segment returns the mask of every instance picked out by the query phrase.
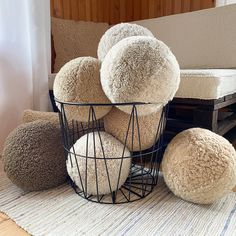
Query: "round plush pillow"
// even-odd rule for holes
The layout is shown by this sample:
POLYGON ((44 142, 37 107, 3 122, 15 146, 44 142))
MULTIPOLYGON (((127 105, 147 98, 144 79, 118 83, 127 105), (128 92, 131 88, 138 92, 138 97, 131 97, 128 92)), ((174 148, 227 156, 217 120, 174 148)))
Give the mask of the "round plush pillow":
POLYGON ((194 128, 182 132, 175 137, 168 146, 165 152, 162 164, 162 169, 165 181, 167 185, 174 194, 188 201, 201 204, 210 204, 224 196, 228 193, 231 192, 236 182, 236 152, 232 145, 224 138, 208 130, 199 128, 194 128))
POLYGON ((20 125, 10 133, 6 140, 3 152, 3 159, 4 169, 7 175, 12 182, 24 190, 31 191, 37 191, 46 189, 57 186, 66 181, 67 174, 64 153, 61 141, 61 136, 59 127, 54 125, 50 122, 44 121, 36 121, 20 125))
MULTIPOLYGON (((147 115, 158 110, 162 106, 172 99, 178 88, 180 80, 180 71, 178 63, 175 57, 167 46, 162 42, 153 37, 143 36, 135 36, 126 38, 117 43, 108 53, 103 62, 101 68, 101 81, 103 90, 112 103, 139 102, 144 102, 157 103, 154 105, 146 105, 138 106, 139 111, 139 115, 147 115)), ((130 108, 127 106, 119 106, 119 108, 126 112, 130 112, 130 108)))
POLYGON ((98 58, 103 61, 106 55, 111 48, 122 39, 133 36, 150 36, 154 37, 152 33, 147 29, 141 26, 136 24, 125 23, 121 23, 114 26, 107 30, 100 40, 97 53, 98 54, 98 58))
MULTIPOLYGON (((74 144, 70 151, 78 155, 68 155, 67 165, 67 169, 68 173, 71 178, 80 189, 85 191, 86 181, 86 147, 88 147, 88 157, 92 157, 87 159, 87 194, 97 195, 97 186, 98 188, 98 195, 102 194, 106 194, 110 193, 110 190, 106 168, 106 163, 110 181, 112 191, 116 191, 119 176, 121 161, 120 156, 121 158, 124 149, 124 157, 129 157, 130 153, 127 148, 125 148, 123 144, 115 138, 109 134, 105 132, 100 132, 100 136, 102 141, 102 146, 100 141, 99 134, 95 131, 93 139, 93 133, 90 133, 83 136, 74 144), (77 166, 75 158, 77 159, 79 169, 79 173, 77 166), (96 159, 96 169, 95 167, 95 157, 103 159, 96 159), (94 151, 94 139, 95 141, 95 154, 94 151), (103 154, 103 150, 105 154, 105 160, 103 154), (113 159, 106 159, 108 158, 115 158, 113 159), (88 138, 88 144, 86 143, 88 138), (97 176, 96 174, 96 170, 97 170, 97 176)), ((119 182, 118 187, 119 188, 123 185, 127 178, 130 170, 131 164, 131 158, 125 158, 123 160, 119 182)))
MULTIPOLYGON (((67 102, 90 103, 110 103, 110 102, 103 92, 100 81, 100 77, 99 72, 100 68, 100 64, 99 60, 91 57, 81 57, 72 60, 64 65, 57 74, 55 79, 53 88, 54 92, 54 96, 60 101, 67 102)), ((87 106, 65 105, 65 109, 67 118, 81 121, 88 122, 89 114, 89 107, 87 106)), ((101 118, 109 112, 110 108, 109 106, 98 106, 94 107, 97 119, 101 118)), ((59 108, 59 110, 61 105, 57 104, 59 108)))
POLYGON ((26 110, 23 112, 23 116, 22 119, 23 123, 27 123, 39 120, 46 120, 55 125, 59 126, 59 118, 58 113, 54 112, 48 112, 38 111, 30 110, 26 110))
POLYGON ((153 146, 158 138, 157 131, 161 116, 162 110, 147 116, 142 116, 138 117, 138 124, 137 121, 136 116, 130 121, 130 115, 114 107, 104 118, 104 123, 105 131, 111 134, 119 140, 125 145, 126 136, 128 128, 129 127, 129 130, 127 138, 126 145, 130 151, 138 151, 147 149, 153 146), (134 118, 134 127, 132 128, 132 122, 134 118), (133 139, 132 137, 132 129, 135 131, 133 133, 133 139), (139 140, 139 134, 140 136, 140 143, 139 140), (132 139, 134 140, 132 144, 132 139), (130 126, 129 126, 129 122, 130 122, 130 126))

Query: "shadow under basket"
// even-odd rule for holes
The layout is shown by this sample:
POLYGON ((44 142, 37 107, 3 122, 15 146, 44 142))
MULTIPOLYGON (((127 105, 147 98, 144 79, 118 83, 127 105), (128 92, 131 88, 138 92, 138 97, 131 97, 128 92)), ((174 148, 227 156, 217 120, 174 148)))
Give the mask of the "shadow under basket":
MULTIPOLYGON (((90 201, 109 204, 116 204, 132 202, 143 198, 152 192, 153 188, 157 185, 158 179, 159 169, 164 150, 163 133, 165 127, 168 108, 168 106, 164 107, 161 112, 161 116, 156 123, 156 133, 154 145, 150 148, 146 150, 140 150, 134 152, 130 151, 130 156, 124 156, 126 145, 128 138, 132 139, 132 145, 134 141, 135 136, 138 142, 141 148, 142 144, 142 138, 139 125, 138 106, 147 106, 151 103, 130 103, 96 104, 86 104, 63 102, 59 101, 55 98, 57 105, 59 108, 59 114, 63 143, 67 164, 72 165, 74 164, 74 169, 76 170, 80 187, 69 177, 70 184, 78 195, 90 201), (98 106, 129 106, 131 111, 127 124, 127 128, 124 139, 125 139, 123 151, 117 158, 107 156, 106 149, 103 145, 103 142, 101 132, 105 131, 103 119, 96 119, 96 115, 95 108, 98 106), (80 122, 79 116, 77 120, 69 120, 67 112, 67 106, 82 107, 88 107, 88 122, 80 122), (94 134, 96 133, 99 140, 99 144, 102 150, 102 156, 96 157, 96 155, 92 156, 88 156, 88 148, 89 138, 94 139, 94 134), (97 166, 99 162, 104 162, 103 176, 106 176, 106 183, 109 190, 109 194, 104 194, 99 191, 99 182, 100 170, 97 166), (83 155, 76 153, 74 146, 77 140, 88 133, 92 133, 87 136, 85 151, 86 155, 83 155), (130 160, 129 173, 125 182, 120 186, 120 182, 122 166, 128 158, 130 160), (91 173, 95 176, 93 183, 96 187, 97 191, 95 195, 88 192, 88 177, 91 173), (117 167, 116 173, 111 169, 109 169, 109 162, 114 161, 117 167), (79 158, 82 158, 85 165, 84 171, 82 173, 79 158), (110 181, 111 177, 116 179, 115 188, 110 186, 112 185, 110 181), (93 168, 87 163, 95 162, 93 168)), ((97 142, 93 141, 93 147, 95 153, 97 142)))

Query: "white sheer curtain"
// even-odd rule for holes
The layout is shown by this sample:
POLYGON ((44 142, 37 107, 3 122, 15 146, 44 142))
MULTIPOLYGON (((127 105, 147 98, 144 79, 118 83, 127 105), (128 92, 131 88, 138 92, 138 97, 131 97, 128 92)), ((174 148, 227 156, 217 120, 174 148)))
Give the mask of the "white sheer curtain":
POLYGON ((48 110, 49 106, 48 93, 48 75, 50 71, 50 63, 51 59, 50 52, 50 0, 1 0, 0 3, 0 154, 2 149, 4 141, 9 132, 17 126, 21 121, 23 109, 48 110))

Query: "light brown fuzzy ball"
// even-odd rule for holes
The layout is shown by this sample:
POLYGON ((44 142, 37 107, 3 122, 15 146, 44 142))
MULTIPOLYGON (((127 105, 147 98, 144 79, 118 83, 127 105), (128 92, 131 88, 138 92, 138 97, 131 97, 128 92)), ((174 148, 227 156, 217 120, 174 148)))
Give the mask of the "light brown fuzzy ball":
MULTIPOLYGON (((56 128, 60 127, 60 123, 59 114, 55 112, 47 112, 30 110, 26 110, 23 112, 22 123, 27 123, 42 120, 47 121, 56 126, 56 128)), ((82 128, 80 124, 78 128, 77 126, 78 133, 80 131, 82 131, 88 127, 88 124, 85 122, 83 122, 83 126, 82 128)), ((68 124, 68 128, 69 130, 73 130, 73 121, 71 120, 67 120, 68 124)), ((74 124, 75 126, 75 123, 74 124)))
POLYGON ((66 181, 67 172, 66 171, 66 162, 62 145, 60 129, 48 121, 35 121, 18 126, 17 128, 10 133, 6 140, 3 152, 3 159, 4 169, 7 175, 12 182, 24 190, 31 191, 37 191, 46 189, 57 186, 66 181))
MULTIPOLYGON (((158 136, 156 136, 161 116, 162 110, 159 111, 147 116, 138 116, 139 134, 138 132, 136 115, 134 119, 134 124, 133 149, 132 146, 132 119, 131 119, 126 145, 130 151, 140 151, 140 144, 141 142, 141 150, 147 149, 153 146, 158 138, 158 136), (138 137, 140 132, 140 142, 138 137)), ((119 140, 125 145, 126 136, 130 119, 130 115, 122 111, 115 107, 113 107, 111 111, 104 117, 104 123, 105 131, 111 134, 119 140)))
POLYGON ((59 117, 58 113, 54 112, 47 112, 39 111, 29 110, 25 110, 23 113, 22 121, 23 123, 27 123, 39 120, 44 120, 48 121, 53 124, 58 126, 59 124, 59 117))
MULTIPOLYGON (((91 103, 110 103, 110 102, 103 92, 100 81, 100 62, 98 59, 90 57, 81 57, 70 61, 63 66, 57 74, 54 83, 54 95, 59 101, 66 102, 91 103)), ((85 122, 88 122, 89 114, 89 106, 65 105, 65 108, 67 119, 73 119, 85 122)), ((101 118, 108 113, 111 108, 108 106, 98 106, 94 107, 97 119, 101 118)), ((59 109, 61 105, 57 104, 59 109)))
POLYGON ((175 137, 168 146, 163 158, 162 167, 164 178, 167 185, 172 191, 176 195, 187 201, 202 204, 210 204, 231 192, 236 182, 236 152, 232 145, 224 138, 208 130, 199 128, 193 128, 182 132, 175 137))

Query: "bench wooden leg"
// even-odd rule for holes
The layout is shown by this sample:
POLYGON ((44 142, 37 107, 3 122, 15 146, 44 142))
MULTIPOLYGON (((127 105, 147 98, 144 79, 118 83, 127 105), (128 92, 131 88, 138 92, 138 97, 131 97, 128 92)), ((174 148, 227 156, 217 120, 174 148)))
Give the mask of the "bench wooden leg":
POLYGON ((211 110, 205 109, 201 107, 200 108, 196 108, 194 111, 193 117, 193 121, 194 125, 204 128, 206 128, 212 131, 217 133, 218 127, 218 122, 217 124, 218 118, 218 109, 216 110, 211 110))

